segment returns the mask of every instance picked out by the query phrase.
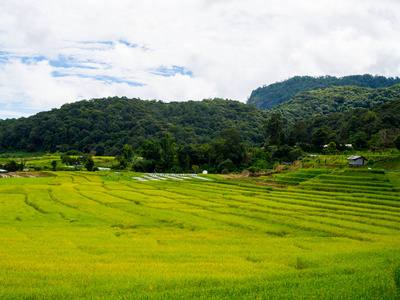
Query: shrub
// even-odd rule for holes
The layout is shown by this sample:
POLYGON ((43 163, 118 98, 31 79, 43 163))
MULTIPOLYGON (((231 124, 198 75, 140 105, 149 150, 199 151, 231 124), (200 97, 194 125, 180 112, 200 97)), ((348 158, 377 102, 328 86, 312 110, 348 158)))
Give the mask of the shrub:
POLYGON ((85 168, 89 171, 93 171, 94 166, 94 162, 91 156, 89 156, 86 160, 86 162, 84 164, 85 168))
POLYGON ((13 172, 17 171, 21 169, 21 165, 19 164, 14 160, 11 160, 7 162, 4 166, 5 169, 11 172, 13 172))
POLYGON ((260 168, 253 166, 252 166, 248 168, 248 170, 252 176, 256 173, 260 171, 260 168))
POLYGON ((201 172, 200 167, 197 165, 192 165, 192 168, 193 172, 197 174, 201 172))

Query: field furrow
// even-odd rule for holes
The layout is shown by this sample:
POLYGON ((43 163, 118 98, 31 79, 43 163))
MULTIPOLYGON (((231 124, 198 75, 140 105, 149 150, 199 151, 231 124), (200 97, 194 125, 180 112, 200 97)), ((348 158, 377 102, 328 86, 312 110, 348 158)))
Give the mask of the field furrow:
POLYGON ((211 175, 212 181, 189 179, 177 180, 141 181, 131 178, 143 175, 131 172, 47 172, 54 177, 40 178, 9 178, 0 182, 0 298, 9 299, 104 299, 314 299, 397 299, 399 291, 396 284, 400 258, 400 195, 397 190, 400 176, 379 173, 321 169, 317 170, 301 170, 286 174, 276 175, 272 182, 290 183, 289 187, 281 188, 251 184, 211 175))

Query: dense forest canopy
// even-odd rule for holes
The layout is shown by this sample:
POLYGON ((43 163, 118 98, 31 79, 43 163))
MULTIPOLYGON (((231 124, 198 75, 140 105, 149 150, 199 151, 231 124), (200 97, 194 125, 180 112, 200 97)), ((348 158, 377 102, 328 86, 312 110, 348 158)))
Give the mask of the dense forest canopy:
POLYGON ((242 136, 244 141, 251 145, 258 144, 265 140, 265 136, 262 126, 265 121, 265 113, 256 107, 235 101, 219 99, 196 101, 164 103, 160 101, 146 101, 138 99, 133 99, 113 97, 102 99, 86 100, 64 105, 59 109, 39 113, 27 118, 0 120, 0 151, 13 151, 17 150, 38 151, 61 151, 76 150, 88 153, 94 150, 99 155, 112 155, 120 149, 125 144, 132 145, 133 149, 138 149, 144 140, 159 139, 168 132, 178 145, 192 144, 204 144, 223 136, 223 131, 234 127, 238 129, 242 136))
POLYGON ((381 76, 374 76, 367 74, 363 75, 352 75, 339 78, 332 76, 310 77, 312 76, 297 76, 284 81, 275 83, 267 86, 260 87, 252 91, 247 103, 251 103, 263 109, 271 109, 277 105, 285 102, 294 97, 297 93, 310 91, 319 89, 323 89, 335 86, 353 86, 373 88, 385 87, 389 87, 400 83, 400 78, 388 78, 381 76))
POLYGON ((254 170, 272 168, 277 162, 292 162, 302 156, 304 152, 335 153, 348 149, 346 145, 352 144, 354 149, 365 149, 380 150, 384 148, 400 148, 400 84, 384 88, 369 88, 353 86, 338 86, 299 93, 290 100, 267 111, 252 105, 230 100, 212 99, 197 101, 162 103, 164 102, 113 97, 100 99, 86 100, 64 105, 59 109, 55 109, 26 118, 0 120, 0 152, 23 151, 60 152, 65 162, 69 162, 71 153, 91 155, 106 155, 117 156, 118 168, 123 169, 129 168, 143 172, 187 172, 195 170, 207 170, 220 173, 241 171, 245 168, 254 170))
POLYGON ((387 103, 369 108, 359 108, 347 111, 318 116, 311 118, 298 121, 291 126, 287 126, 285 132, 288 144, 292 144, 311 143, 315 150, 319 146, 325 145, 333 142, 338 149, 346 143, 350 143, 357 149, 366 149, 379 150, 387 148, 397 147, 395 141, 396 137, 400 135, 400 97, 398 99, 387 103))
POLYGON ((295 97, 288 101, 273 108, 272 111, 276 112, 279 111, 285 118, 290 125, 298 121, 315 117, 319 115, 324 115, 341 112, 351 111, 358 108, 371 108, 400 98, 400 84, 385 88, 365 88, 353 86, 341 86, 298 93, 295 97))

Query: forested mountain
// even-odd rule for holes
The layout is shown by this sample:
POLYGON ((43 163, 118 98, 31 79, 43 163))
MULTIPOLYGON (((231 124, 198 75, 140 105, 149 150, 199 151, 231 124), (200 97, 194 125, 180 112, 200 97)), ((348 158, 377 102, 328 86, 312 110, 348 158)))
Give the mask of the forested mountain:
POLYGON ((337 150, 345 150, 344 145, 350 143, 357 149, 381 149, 395 146, 400 149, 400 85, 384 88, 366 88, 351 86, 341 86, 300 93, 293 98, 269 111, 236 101, 219 99, 170 103, 116 97, 81 101, 64 105, 59 109, 39 113, 27 118, 0 120, 0 153, 20 150, 61 152, 67 163, 68 155, 82 153, 117 156, 120 169, 132 169, 143 172, 190 172, 194 170, 207 170, 211 172, 239 172, 245 168, 260 169, 272 168, 276 162, 292 162, 302 155, 304 151, 337 153, 337 150))
POLYGON ((400 98, 400 84, 385 88, 366 88, 351 86, 340 86, 306 92, 298 93, 295 97, 288 101, 273 108, 271 112, 280 112, 286 120, 289 126, 297 121, 315 117, 319 115, 325 115, 340 112, 352 111, 357 108, 371 108, 400 98))
POLYGON ((258 108, 235 101, 219 99, 196 101, 164 103, 160 101, 149 101, 116 97, 102 99, 86 100, 64 105, 59 109, 39 113, 27 118, 0 120, 0 151, 26 150, 31 151, 59 151, 78 150, 88 153, 94 151, 98 155, 115 155, 126 143, 137 149, 145 140, 160 139, 168 132, 177 145, 194 144, 203 144, 222 137, 225 129, 237 128, 244 141, 251 145, 258 144, 266 139, 263 128, 265 113, 258 108))
POLYGON ((334 142, 337 147, 346 143, 352 143, 355 148, 360 149, 379 149, 395 147, 395 137, 400 135, 400 99, 392 101, 378 106, 371 107, 371 109, 359 108, 349 111, 335 113, 326 115, 322 115, 312 118, 299 121, 287 129, 287 140, 299 143, 305 142, 310 143, 315 147, 334 142))
POLYGON ((253 90, 247 102, 255 105, 263 109, 270 109, 277 105, 285 102, 294 97, 297 93, 310 91, 319 89, 323 89, 335 86, 353 86, 373 88, 385 87, 389 87, 400 83, 400 78, 388 78, 381 76, 374 76, 367 74, 363 75, 352 75, 339 78, 332 76, 313 77, 309 76, 297 76, 284 81, 261 87, 253 90))

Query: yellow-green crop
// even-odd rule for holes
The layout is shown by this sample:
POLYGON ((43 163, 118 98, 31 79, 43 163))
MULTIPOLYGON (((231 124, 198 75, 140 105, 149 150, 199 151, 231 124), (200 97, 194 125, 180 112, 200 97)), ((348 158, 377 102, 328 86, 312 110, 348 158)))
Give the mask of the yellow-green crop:
POLYGON ((56 172, 57 177, 41 178, 0 178, 0 299, 287 299, 399 299, 400 245, 400 197, 398 179, 395 175, 356 173, 323 174, 313 180, 303 173, 277 180, 295 181, 301 184, 283 189, 233 182, 223 179, 208 181, 196 179, 152 181, 138 181, 130 178, 139 174, 125 173, 56 172))

